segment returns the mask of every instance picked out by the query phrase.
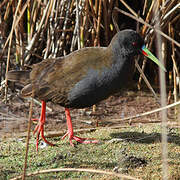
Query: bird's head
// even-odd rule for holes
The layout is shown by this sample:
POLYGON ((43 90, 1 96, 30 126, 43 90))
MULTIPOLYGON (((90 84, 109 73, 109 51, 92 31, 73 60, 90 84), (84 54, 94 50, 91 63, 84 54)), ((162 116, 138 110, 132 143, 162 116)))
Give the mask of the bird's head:
POLYGON ((161 63, 146 47, 144 41, 141 37, 136 31, 127 29, 129 30, 125 30, 118 32, 112 40, 111 43, 112 47, 116 47, 116 53, 121 54, 127 55, 130 56, 134 56, 139 54, 143 54, 144 55, 150 59, 158 65, 162 69, 165 71, 167 70, 165 68, 161 63), (119 52, 119 49, 121 49, 121 52, 119 52))

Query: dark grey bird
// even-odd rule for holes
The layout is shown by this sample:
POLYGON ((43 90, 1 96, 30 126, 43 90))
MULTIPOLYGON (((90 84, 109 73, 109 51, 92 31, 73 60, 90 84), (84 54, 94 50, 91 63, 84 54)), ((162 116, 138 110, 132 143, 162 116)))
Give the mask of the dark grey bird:
POLYGON ((136 32, 128 29, 118 32, 113 38, 108 47, 90 47, 81 49, 73 52, 67 56, 54 59, 47 59, 37 64, 33 65, 31 71, 8 71, 7 76, 8 80, 12 81, 19 82, 25 85, 20 94, 25 97, 32 96, 33 91, 34 96, 42 101, 42 110, 38 125, 36 127, 34 132, 37 132, 37 147, 40 133, 43 139, 47 144, 54 145, 47 141, 44 136, 44 129, 46 105, 46 101, 51 101, 64 107, 66 115, 68 131, 63 137, 63 140, 68 134, 70 143, 73 146, 72 139, 81 143, 96 143, 96 140, 92 141, 80 137, 74 136, 69 108, 82 108, 89 107, 103 100, 126 87, 131 77, 133 72, 132 70, 134 66, 134 56, 142 53, 152 60, 164 70, 165 69, 155 56, 145 47, 144 42, 140 35, 136 32))

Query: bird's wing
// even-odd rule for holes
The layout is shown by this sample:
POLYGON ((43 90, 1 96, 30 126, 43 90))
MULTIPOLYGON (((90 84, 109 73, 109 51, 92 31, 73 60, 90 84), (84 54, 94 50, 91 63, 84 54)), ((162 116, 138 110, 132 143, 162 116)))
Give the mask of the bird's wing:
POLYGON ((63 58, 55 59, 48 59, 41 62, 33 66, 33 69, 30 75, 31 81, 32 81, 31 85, 25 87, 22 91, 22 95, 27 96, 34 88, 34 94, 42 100, 46 101, 51 100, 56 103, 62 104, 66 104, 68 94, 71 89, 78 82, 86 75, 89 69, 99 70, 100 71, 105 67, 110 67, 113 61, 109 58, 111 55, 109 50, 108 52, 108 48, 95 48, 85 48, 74 52, 67 56, 63 58))

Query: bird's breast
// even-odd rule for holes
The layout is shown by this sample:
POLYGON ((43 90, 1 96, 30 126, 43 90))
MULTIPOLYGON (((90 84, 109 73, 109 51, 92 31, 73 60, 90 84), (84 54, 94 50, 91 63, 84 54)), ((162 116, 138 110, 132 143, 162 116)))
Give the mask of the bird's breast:
POLYGON ((133 73, 131 72, 132 66, 131 68, 132 64, 127 62, 123 63, 116 63, 112 64, 112 66, 108 68, 106 67, 100 70, 94 69, 89 69, 84 77, 78 82, 75 85, 71 90, 68 95, 68 100, 69 102, 68 107, 77 108, 82 108, 91 106, 106 98, 111 95, 119 91, 126 86, 126 85, 129 80, 129 73, 133 73))

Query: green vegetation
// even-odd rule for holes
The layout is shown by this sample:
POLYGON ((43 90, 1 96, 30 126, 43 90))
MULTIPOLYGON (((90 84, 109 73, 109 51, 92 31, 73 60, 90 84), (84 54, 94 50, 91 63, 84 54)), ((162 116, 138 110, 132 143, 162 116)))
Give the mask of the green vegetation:
MULTIPOLYGON (((28 159, 27 173, 36 172, 34 171, 55 168, 79 168, 98 169, 117 172, 141 179, 161 179, 162 158, 161 155, 161 126, 156 124, 157 125, 146 125, 139 127, 132 127, 120 129, 100 129, 92 133, 88 133, 80 136, 93 137, 100 140, 100 144, 91 144, 87 145, 79 144, 74 147, 70 146, 67 140, 63 141, 58 138, 50 139, 59 146, 52 147, 48 146, 44 148, 40 148, 38 153, 36 153, 35 146, 35 139, 31 137, 28 159)), ((0 179, 7 179, 21 175, 24 163, 25 147, 25 139, 19 139, 14 138, 12 139, 5 139, 0 142, 0 179)), ((169 129, 168 140, 168 159, 170 179, 180 179, 180 133, 178 129, 174 129, 169 129)), ((28 179, 47 179, 58 178, 63 179, 68 178, 73 179, 119 179, 116 177, 99 174, 82 172, 59 172, 57 173, 49 173, 37 175, 28 179)))

